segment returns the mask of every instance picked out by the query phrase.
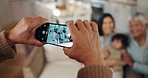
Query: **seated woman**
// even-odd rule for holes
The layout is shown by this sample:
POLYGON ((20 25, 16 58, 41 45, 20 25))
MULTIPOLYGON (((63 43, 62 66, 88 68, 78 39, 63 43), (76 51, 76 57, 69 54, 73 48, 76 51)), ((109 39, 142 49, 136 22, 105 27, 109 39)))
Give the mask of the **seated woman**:
POLYGON ((130 45, 127 49, 128 54, 130 55, 133 61, 134 62, 130 61, 128 62, 130 63, 129 67, 126 68, 126 71, 125 75, 126 73, 125 77, 128 78, 148 78, 148 31, 146 30, 147 20, 144 16, 143 14, 136 14, 130 19, 129 23, 130 35, 130 45))
POLYGON ((103 58, 105 59, 105 63, 110 67, 113 69, 113 78, 122 78, 123 76, 123 66, 127 64, 126 59, 129 58, 130 58, 126 52, 126 49, 129 45, 128 36, 127 36, 123 34, 117 34, 112 37, 110 46, 109 46, 103 50, 102 55, 103 53, 103 58))
POLYGON ((115 23, 114 19, 111 14, 105 13, 101 16, 101 17, 98 22, 98 28, 100 37, 101 47, 102 48, 104 48, 110 44, 110 43, 111 38, 113 31, 114 33, 115 23))

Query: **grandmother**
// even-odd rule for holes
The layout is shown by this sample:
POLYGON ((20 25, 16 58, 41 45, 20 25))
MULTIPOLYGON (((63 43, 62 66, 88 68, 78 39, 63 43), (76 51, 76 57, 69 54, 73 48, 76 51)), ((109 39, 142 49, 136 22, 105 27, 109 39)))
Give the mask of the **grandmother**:
POLYGON ((129 22, 130 36, 130 45, 127 49, 128 54, 130 55, 133 61, 132 62, 129 58, 128 65, 129 63, 129 67, 126 68, 125 78, 148 78, 148 31, 146 29, 147 21, 143 14, 137 13, 139 14, 136 14, 131 18, 129 22))

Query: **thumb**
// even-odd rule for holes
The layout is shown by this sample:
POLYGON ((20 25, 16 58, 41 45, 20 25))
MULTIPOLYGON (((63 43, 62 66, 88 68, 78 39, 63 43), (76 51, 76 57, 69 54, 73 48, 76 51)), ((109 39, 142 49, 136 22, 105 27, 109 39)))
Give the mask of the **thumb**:
POLYGON ((65 55, 69 56, 70 54, 70 49, 68 48, 63 48, 65 55))
POLYGON ((34 40, 32 41, 34 45, 40 47, 44 45, 44 44, 37 40, 34 40))

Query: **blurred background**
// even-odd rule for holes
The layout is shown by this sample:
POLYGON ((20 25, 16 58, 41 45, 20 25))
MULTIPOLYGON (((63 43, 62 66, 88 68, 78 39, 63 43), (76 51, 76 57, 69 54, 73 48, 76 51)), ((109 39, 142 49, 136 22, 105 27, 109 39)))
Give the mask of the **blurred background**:
MULTIPOLYGON (((61 23, 65 24, 66 22, 71 21, 75 21, 78 19, 93 21, 97 22, 98 24, 99 19, 103 13, 109 13, 114 17, 115 21, 116 29, 115 27, 115 32, 121 33, 125 33, 129 31, 128 26, 129 18, 134 14, 137 12, 143 13, 147 19, 148 21, 148 0, 0 0, 0 31, 5 30, 3 29, 9 30, 15 26, 19 20, 25 16, 35 15, 37 16, 41 16, 48 19, 50 22, 61 23)), ((16 58, 5 62, 0 64, 0 78, 76 78, 76 75, 79 68, 83 67, 83 65, 73 60, 71 60, 62 52, 62 48, 50 45, 46 45, 42 48, 35 47, 30 45, 23 45, 19 44, 18 46, 17 44, 17 54, 16 58)))
POLYGON ((47 18, 51 21, 54 22, 65 23, 65 21, 74 21, 77 19, 85 19, 97 21, 98 20, 100 15, 105 12, 111 13, 115 19, 117 27, 116 26, 116 31, 118 31, 122 30, 122 32, 126 32, 127 26, 127 21, 129 20, 126 20, 130 15, 135 13, 136 12, 141 12, 145 14, 148 18, 148 9, 147 0, 1 0, 0 3, 0 21, 0 30, 1 30, 7 26, 9 24, 14 23, 19 21, 22 17, 32 15, 38 15, 47 18), (80 2, 75 2, 75 1, 79 1, 80 2), (55 6, 58 5, 58 7, 55 6), (64 21, 63 19, 64 17, 64 21), (58 2, 55 2, 56 1, 58 2), (121 20, 118 20, 119 19, 121 20))

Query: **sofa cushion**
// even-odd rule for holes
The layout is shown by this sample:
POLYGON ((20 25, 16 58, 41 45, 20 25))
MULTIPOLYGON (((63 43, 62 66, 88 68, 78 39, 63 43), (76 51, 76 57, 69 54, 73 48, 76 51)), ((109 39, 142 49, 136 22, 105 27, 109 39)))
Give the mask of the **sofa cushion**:
POLYGON ((45 64, 44 53, 42 48, 38 47, 34 47, 30 54, 26 60, 25 67, 24 65, 23 70, 24 78, 38 78, 43 69, 45 64))
POLYGON ((58 61, 50 63, 46 63, 45 67, 44 68, 44 69, 39 78, 76 78, 77 77, 77 73, 79 70, 79 69, 83 67, 83 64, 80 63, 74 60, 65 60, 63 61, 58 61))

